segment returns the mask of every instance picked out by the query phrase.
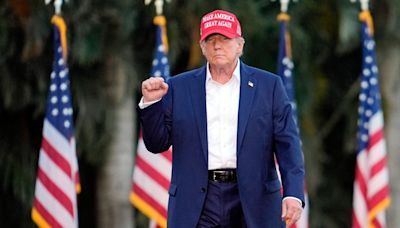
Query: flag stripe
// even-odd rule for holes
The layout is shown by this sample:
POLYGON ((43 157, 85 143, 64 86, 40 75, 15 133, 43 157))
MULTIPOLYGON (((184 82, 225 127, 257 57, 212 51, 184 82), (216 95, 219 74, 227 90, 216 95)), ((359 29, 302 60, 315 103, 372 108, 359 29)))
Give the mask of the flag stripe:
POLYGON ((146 192, 147 196, 148 195, 155 200, 159 202, 160 205, 163 205, 164 208, 167 208, 168 200, 168 191, 167 191, 160 185, 150 176, 149 176, 138 167, 136 167, 136 169, 134 173, 134 177, 137 182, 135 182, 135 185, 140 186, 141 189, 146 192))
POLYGON ((153 208, 154 208, 157 213, 166 218, 167 216, 167 211, 165 207, 159 203, 159 201, 152 196, 148 194, 147 195, 147 191, 141 188, 141 186, 134 184, 133 187, 135 194, 140 197, 140 198, 146 202, 153 208))
POLYGON ((172 162, 172 152, 170 149, 169 151, 162 153, 161 152, 161 156, 162 156, 168 160, 170 162, 172 162))
POLYGON ((143 160, 141 156, 138 156, 136 162, 137 167, 141 169, 141 170, 149 176, 151 176, 153 180, 159 184, 161 186, 167 191, 168 191, 169 185, 169 180, 164 177, 163 175, 153 168, 153 166, 152 166, 145 161, 143 160))
POLYGON ((141 210, 143 214, 144 214, 150 218, 162 227, 167 227, 167 225, 166 216, 161 215, 157 210, 155 210, 153 206, 149 205, 149 203, 140 196, 139 196, 134 192, 133 191, 130 195, 130 199, 131 203, 141 210))
POLYGON ((55 126, 46 118, 44 121, 43 130, 43 138, 45 138, 46 139, 48 144, 57 149, 58 154, 64 158, 64 160, 68 161, 70 163, 70 167, 72 163, 70 161, 74 156, 73 157, 71 153, 72 149, 75 153, 75 149, 72 147, 75 146, 71 138, 71 141, 67 140, 55 126))
POLYGON ((38 178, 49 192, 59 203, 63 205, 63 206, 68 212, 72 217, 73 215, 73 207, 69 197, 51 180, 48 177, 42 170, 39 166, 38 173, 38 178))
POLYGON ((373 134, 371 134, 369 143, 368 144, 368 151, 370 151, 373 146, 374 146, 382 140, 384 136, 383 129, 384 128, 381 128, 378 130, 373 134))
POLYGON ((35 205, 35 211, 33 212, 37 220, 37 222, 39 225, 39 227, 61 227, 61 226, 54 218, 43 206, 36 198, 34 203, 35 205))
MULTIPOLYGON (((75 192, 73 188, 64 189, 63 188, 66 184, 71 185, 73 184, 73 180, 65 174, 62 170, 58 168, 56 164, 51 161, 52 160, 48 158, 47 153, 43 152, 39 160, 39 163, 38 172, 40 171, 47 176, 47 178, 53 182, 59 189, 63 189, 63 191, 64 195, 65 193, 69 199, 73 199, 74 197, 75 192)), ((43 151, 42 149, 41 152, 43 151)))
POLYGON ((40 199, 38 196, 36 199, 39 203, 40 201, 42 205, 46 210, 48 212, 54 217, 54 219, 64 227, 72 227, 73 220, 70 213, 67 210, 54 196, 50 193, 40 180, 37 180, 36 185, 36 191, 39 195, 40 193, 40 199))
POLYGON ((67 176, 71 177, 71 168, 69 162, 62 157, 55 148, 50 145, 46 139, 46 138, 43 137, 42 142, 42 151, 46 153, 46 154, 52 161, 52 162, 56 163, 56 164, 67 176))
POLYGON ((142 160, 148 164, 158 173, 162 175, 164 179, 170 180, 171 176, 171 161, 165 158, 164 154, 172 154, 171 151, 164 152, 160 154, 154 154, 148 151, 147 150, 145 146, 142 138, 139 139, 138 150, 138 155, 136 155, 142 159, 142 160))

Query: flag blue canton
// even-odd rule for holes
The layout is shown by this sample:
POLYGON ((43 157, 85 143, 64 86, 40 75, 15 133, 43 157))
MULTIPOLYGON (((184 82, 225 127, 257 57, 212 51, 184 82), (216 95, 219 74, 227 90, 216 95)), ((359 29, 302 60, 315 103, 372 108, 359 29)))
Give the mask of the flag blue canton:
POLYGON ((358 143, 359 153, 367 148, 369 139, 369 125, 371 117, 381 110, 381 99, 379 86, 378 79, 378 68, 376 64, 375 43, 372 35, 368 31, 368 25, 364 22, 362 26, 363 46, 363 52, 361 84, 361 88, 359 98, 359 106, 358 111, 359 115, 358 126, 358 143))
POLYGON ((280 21, 280 39, 279 44, 278 67, 278 73, 281 77, 293 109, 293 113, 296 123, 298 118, 297 115, 297 106, 295 100, 295 93, 293 81, 293 76, 294 64, 291 58, 288 48, 290 44, 289 36, 287 32, 287 21, 280 21))
POLYGON ((170 70, 168 60, 168 58, 166 54, 166 48, 162 41, 162 31, 161 26, 157 26, 156 31, 156 44, 154 52, 154 57, 152 65, 151 76, 155 76, 162 77, 167 81, 169 79, 170 75, 170 70))
POLYGON ((74 130, 73 127, 73 112, 70 89, 69 72, 67 65, 63 57, 63 49, 61 43, 60 32, 56 26, 54 26, 55 31, 54 34, 55 42, 54 55, 53 70, 51 73, 50 86, 48 99, 47 104, 46 119, 65 137, 69 140, 73 135, 74 130))

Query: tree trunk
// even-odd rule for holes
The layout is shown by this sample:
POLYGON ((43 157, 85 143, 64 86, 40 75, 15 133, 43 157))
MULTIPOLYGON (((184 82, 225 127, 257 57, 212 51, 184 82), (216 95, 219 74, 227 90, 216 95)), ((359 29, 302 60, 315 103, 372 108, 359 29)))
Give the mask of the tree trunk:
POLYGON ((131 187, 131 181, 133 162, 133 157, 134 129, 135 129, 134 122, 133 89, 129 82, 121 60, 112 59, 106 67, 106 77, 108 77, 106 84, 107 88, 105 91, 113 101, 114 104, 112 108, 115 115, 115 124, 113 130, 113 139, 104 165, 102 166, 97 178, 98 182, 97 191, 97 205, 98 227, 103 228, 127 228, 134 227, 133 208, 129 201, 129 195, 131 187))
POLYGON ((388 214, 388 227, 400 227, 400 201, 400 179, 397 177, 400 172, 400 142, 399 138, 400 132, 400 79, 399 75, 400 69, 400 43, 396 41, 383 40, 382 43, 382 49, 378 50, 378 57, 382 88, 383 100, 385 111, 385 129, 387 144, 388 158, 391 194, 391 205, 388 214))

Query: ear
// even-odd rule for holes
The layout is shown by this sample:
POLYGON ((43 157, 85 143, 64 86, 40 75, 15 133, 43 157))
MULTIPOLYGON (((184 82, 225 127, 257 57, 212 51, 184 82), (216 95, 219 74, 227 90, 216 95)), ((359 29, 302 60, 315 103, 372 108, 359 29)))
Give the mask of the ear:
POLYGON ((203 55, 205 55, 206 51, 205 49, 205 45, 204 42, 200 41, 199 40, 199 45, 201 49, 203 55))

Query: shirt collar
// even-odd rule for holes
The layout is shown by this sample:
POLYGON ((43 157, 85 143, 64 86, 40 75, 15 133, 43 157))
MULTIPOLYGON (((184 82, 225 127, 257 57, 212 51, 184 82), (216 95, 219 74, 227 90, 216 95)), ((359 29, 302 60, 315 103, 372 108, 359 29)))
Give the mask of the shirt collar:
MULTIPOLYGON (((240 81, 240 66, 241 62, 239 58, 233 73, 233 77, 231 78, 235 78, 238 81, 240 81)), ((211 75, 209 63, 207 61, 206 70, 206 81, 207 83, 210 79, 211 81, 211 75)))

